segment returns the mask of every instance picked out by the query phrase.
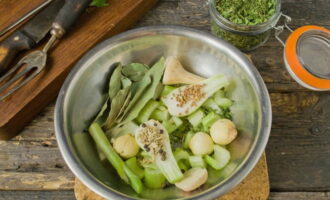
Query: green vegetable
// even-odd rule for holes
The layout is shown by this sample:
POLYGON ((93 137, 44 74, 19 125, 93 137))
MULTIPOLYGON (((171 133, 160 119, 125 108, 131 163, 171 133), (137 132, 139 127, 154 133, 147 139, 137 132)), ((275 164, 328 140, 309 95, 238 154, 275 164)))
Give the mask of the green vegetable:
POLYGON ((143 188, 143 184, 139 177, 135 174, 125 165, 124 166, 123 165, 124 169, 124 170, 128 177, 129 181, 129 183, 133 189, 134 189, 136 193, 140 194, 142 192, 143 188))
POLYGON ((153 100, 149 100, 149 101, 145 106, 140 112, 137 118, 135 119, 140 123, 144 123, 142 122, 148 121, 148 120, 155 109, 159 106, 160 102, 153 100))
POLYGON ((173 155, 170 143, 169 135, 164 126, 160 122, 153 120, 149 120, 141 125, 139 129, 135 135, 136 140, 139 146, 145 151, 149 151, 153 157, 155 161, 155 163, 159 169, 170 183, 174 183, 180 180, 183 176, 183 175, 173 155), (151 139, 145 139, 149 137, 151 139))
POLYGON ((107 1, 109 0, 93 0, 90 4, 90 6, 103 7, 108 5, 107 1))
POLYGON ((116 170, 121 179, 123 179, 127 184, 128 182, 137 193, 141 193, 143 188, 143 185, 141 181, 138 176, 133 173, 125 164, 123 160, 120 157, 115 151, 111 145, 108 139, 101 128, 99 124, 95 123, 91 123, 93 124, 89 127, 89 131, 93 139, 98 147, 101 151, 106 157, 111 164, 116 170))
POLYGON ((204 127, 204 128, 209 129, 212 125, 215 122, 220 119, 221 119, 221 117, 213 112, 210 112, 207 116, 203 118, 202 123, 204 127))
POLYGON ((225 109, 231 107, 233 103, 232 100, 231 100, 227 98, 220 98, 216 99, 217 106, 218 104, 220 107, 225 109))
POLYGON ((230 154, 230 152, 225 148, 219 145, 214 145, 214 153, 213 157, 206 155, 204 158, 206 163, 210 166, 216 170, 220 170, 226 166, 229 162, 231 157, 230 154))
POLYGON ((134 135, 138 128, 138 125, 132 121, 131 121, 124 124, 118 125, 110 129, 105 133, 112 138, 116 138, 123 135, 127 134, 131 134, 134 135))
POLYGON ((171 133, 178 129, 182 124, 183 123, 181 119, 177 117, 173 117, 169 120, 162 121, 164 122, 162 123, 165 128, 168 132, 169 133, 171 133))
POLYGON ((189 156, 189 160, 190 164, 194 169, 194 167, 198 167, 205 168, 206 166, 206 165, 202 157, 203 156, 189 156))
POLYGON ((129 169, 141 179, 144 177, 144 171, 139 165, 138 167, 137 158, 135 157, 133 157, 125 161, 126 164, 129 169))
POLYGON ((214 100, 215 99, 209 98, 202 106, 207 109, 207 110, 212 111, 218 114, 222 114, 222 110, 214 100))
POLYGON ((196 111, 189 116, 187 117, 189 118, 187 118, 189 122, 190 122, 193 127, 196 127, 201 123, 204 116, 204 112, 203 111, 199 109, 199 110, 196 111))
POLYGON ((123 118, 123 122, 131 121, 137 117, 139 113, 147 103, 150 99, 152 99, 163 74, 164 69, 165 67, 164 58, 161 58, 157 63, 153 65, 150 70, 146 73, 143 79, 132 86, 132 94, 133 98, 129 104, 126 110, 123 118))
POLYGON ((142 79, 149 69, 149 67, 143 64, 137 63, 132 63, 128 65, 123 67, 122 71, 123 75, 124 75, 133 81, 140 81, 142 79))
POLYGON ((160 121, 164 121, 169 119, 170 116, 167 110, 164 111, 162 110, 157 109, 151 114, 150 118, 153 119, 160 121))
POLYGON ((189 149, 189 143, 194 134, 192 132, 188 132, 185 137, 184 140, 183 147, 187 149, 189 149))
POLYGON ((145 168, 144 171, 145 176, 144 178, 144 182, 147 187, 153 189, 159 189, 164 187, 166 183, 166 179, 165 177, 159 169, 145 168))
POLYGON ((171 115, 180 117, 189 115, 195 111, 211 96, 217 91, 222 88, 227 86, 229 83, 228 79, 222 74, 219 74, 198 83, 199 84, 194 84, 183 86, 174 90, 163 99, 164 104, 166 105, 171 115))
POLYGON ((179 166, 179 168, 185 171, 187 171, 189 168, 190 167, 189 162, 189 153, 181 148, 177 148, 174 153, 174 156, 179 166))
POLYGON ((165 85, 162 91, 161 96, 164 97, 166 96, 175 89, 177 88, 172 86, 166 85, 165 85))
POLYGON ((228 20, 236 24, 253 25, 263 23, 267 21, 275 14, 276 6, 276 0, 220 0, 216 0, 216 8, 221 15, 228 20))
POLYGON ((111 145, 108 139, 101 128, 98 123, 92 123, 92 124, 89 128, 89 130, 90 134, 101 152, 105 155, 108 160, 116 170, 121 179, 128 183, 128 178, 124 170, 124 162, 120 157, 115 151, 111 145))

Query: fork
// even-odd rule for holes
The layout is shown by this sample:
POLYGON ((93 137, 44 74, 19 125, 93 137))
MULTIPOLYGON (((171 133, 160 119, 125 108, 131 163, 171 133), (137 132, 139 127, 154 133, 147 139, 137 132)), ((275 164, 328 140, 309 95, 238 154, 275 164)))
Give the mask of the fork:
POLYGON ((0 83, 10 76, 20 68, 21 66, 26 65, 25 69, 17 74, 7 82, 0 87, 0 94, 3 92, 19 79, 30 72, 32 72, 31 74, 16 86, 0 97, 0 101, 1 101, 10 95, 23 86, 36 76, 38 74, 39 74, 46 65, 47 57, 47 53, 50 48, 54 43, 56 41, 56 37, 53 35, 50 39, 49 41, 42 50, 38 50, 31 53, 22 58, 15 66, 2 77, 0 79, 0 83))
POLYGON ((9 71, 5 75, 0 78, 0 94, 10 87, 13 83, 29 73, 30 73, 24 80, 4 94, 0 97, 0 101, 4 100, 4 99, 12 94, 26 84, 37 75, 41 72, 46 65, 47 57, 47 53, 51 47, 55 44, 56 41, 60 39, 71 26, 75 21, 88 6, 92 0, 67 0, 63 8, 61 9, 52 26, 51 37, 47 43, 42 50, 38 50, 31 53, 24 57, 9 71), (13 77, 8 81, 1 86, 1 82, 5 80, 20 68, 23 66, 21 65, 26 65, 25 69, 20 72, 13 77))

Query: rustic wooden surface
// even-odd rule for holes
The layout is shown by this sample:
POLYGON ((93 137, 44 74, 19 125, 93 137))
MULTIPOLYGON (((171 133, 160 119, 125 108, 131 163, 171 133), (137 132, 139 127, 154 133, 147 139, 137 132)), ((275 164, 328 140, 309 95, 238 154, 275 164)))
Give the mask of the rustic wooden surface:
MULTIPOLYGON (((57 94, 65 78, 72 67, 81 56, 98 42, 106 37, 114 35, 125 30, 132 25, 152 7, 156 2, 156 0, 111 0, 111 6, 100 8, 88 8, 80 17, 79 22, 75 23, 68 33, 50 50, 47 62, 46 68, 32 80, 3 101, 0 101, 0 111, 1 115, 0 122, 0 139, 8 139, 17 133, 29 122, 47 105, 53 101, 57 94)), ((24 0, 16 0, 14 5, 12 0, 0 0, 0 13, 3 15, 0 18, 0 27, 2 28, 16 20, 26 12, 25 10, 30 10, 35 7, 35 2, 39 3, 44 0, 34 0, 32 4, 24 0)), ((46 44, 39 44, 40 47, 46 44)))
MULTIPOLYGON (((299 86, 289 75, 284 68, 282 54, 282 46, 272 37, 265 45, 252 53, 252 58, 265 81, 270 92, 273 106, 273 126, 267 152, 271 189, 270 200, 330 200, 330 93, 326 92, 311 92, 299 86)), ((67 167, 58 151, 54 135, 53 122, 53 103, 49 106, 24 129, 21 135, 7 142, 0 142, 0 199, 8 200, 43 199, 53 199, 70 200, 74 199, 73 186, 74 177, 67 167)), ((161 0, 158 4, 137 26, 156 24, 180 24, 206 31, 209 31, 209 19, 205 0, 161 0)), ((296 28, 302 25, 313 24, 330 28, 330 0, 282 0, 284 12, 293 18, 292 28, 296 28)))

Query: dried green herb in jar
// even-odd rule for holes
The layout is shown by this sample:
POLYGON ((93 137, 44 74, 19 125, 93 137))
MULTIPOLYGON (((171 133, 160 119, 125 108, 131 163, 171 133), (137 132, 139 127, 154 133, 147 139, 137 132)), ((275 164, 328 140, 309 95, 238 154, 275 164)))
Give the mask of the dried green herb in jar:
POLYGON ((216 8, 221 15, 228 20, 236 24, 250 25, 254 25, 266 22, 275 14, 276 4, 276 0, 216 0, 216 8))
POLYGON ((254 49, 259 46, 263 44, 263 42, 267 40, 270 34, 270 32, 269 31, 262 33, 254 35, 246 35, 233 33, 220 28, 216 25, 214 21, 212 21, 211 30, 212 33, 218 37, 222 38, 224 39, 238 48, 242 50, 248 51, 254 49))
POLYGON ((211 32, 218 37, 222 38, 244 51, 252 50, 258 47, 268 40, 271 31, 270 30, 278 18, 274 17, 279 15, 280 4, 280 0, 211 0, 210 8, 211 18, 211 32))

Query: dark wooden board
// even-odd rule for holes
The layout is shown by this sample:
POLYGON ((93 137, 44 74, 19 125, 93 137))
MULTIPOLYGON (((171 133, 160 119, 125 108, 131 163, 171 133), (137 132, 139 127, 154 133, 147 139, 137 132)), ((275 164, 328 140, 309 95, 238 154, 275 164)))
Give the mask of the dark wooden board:
MULTIPOLYGON (((106 37, 116 34, 126 29, 139 19, 141 16, 155 4, 156 0, 111 0, 111 5, 101 8, 91 8, 86 11, 67 35, 51 50, 47 67, 35 78, 28 84, 23 87, 14 94, 0 103, 0 139, 7 139, 16 134, 30 121, 47 105, 54 100, 67 74, 78 59, 88 50, 98 42, 106 37)), ((0 29, 10 22, 14 21, 18 16, 22 16, 26 11, 35 7, 34 3, 30 4, 29 1, 17 0, 14 5, 12 0, 0 0, 0 13, 6 17, 0 17, 0 29), (8 7, 11 9, 9 13, 8 7)), ((43 2, 40 0, 36 0, 32 2, 43 2)))
MULTIPOLYGON (((289 75, 284 68, 282 46, 272 37, 264 46, 252 53, 254 63, 263 77, 271 94, 273 109, 273 126, 267 150, 267 156, 269 171, 271 192, 269 200, 330 200, 330 143, 330 127, 329 122, 330 92, 311 92, 299 86, 289 75)), ((54 102, 26 126, 20 135, 7 142, 0 141, 0 199, 8 200, 43 199, 59 199, 63 200, 74 199, 73 186, 74 177, 61 157, 56 144, 53 126, 53 116, 54 102), (44 174, 44 180, 51 179, 56 172, 70 178, 71 189, 60 184, 56 190, 51 191, 39 188, 34 191, 23 191, 27 187, 32 187, 20 182, 22 176, 33 180, 35 174, 44 174), (10 187, 4 190, 8 179, 12 179, 10 187), (12 184, 16 182, 17 187, 12 184)), ((205 4, 205 0, 160 0, 156 7, 149 12, 138 24, 138 26, 157 24, 178 24, 185 25, 205 31, 209 31, 209 18, 205 4)), ((330 0, 282 0, 282 6, 285 13, 293 17, 292 27, 295 28, 302 25, 313 24, 330 28, 330 0)))

